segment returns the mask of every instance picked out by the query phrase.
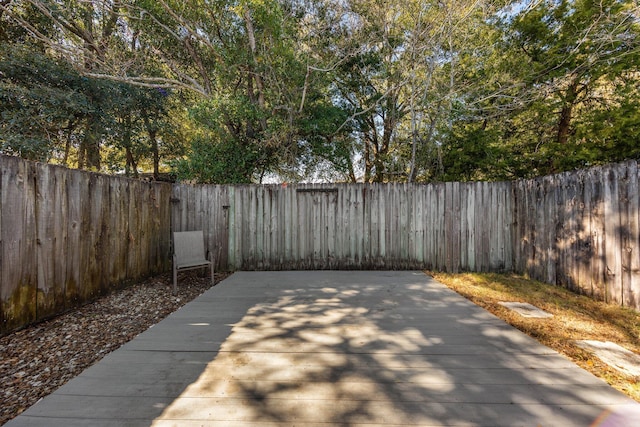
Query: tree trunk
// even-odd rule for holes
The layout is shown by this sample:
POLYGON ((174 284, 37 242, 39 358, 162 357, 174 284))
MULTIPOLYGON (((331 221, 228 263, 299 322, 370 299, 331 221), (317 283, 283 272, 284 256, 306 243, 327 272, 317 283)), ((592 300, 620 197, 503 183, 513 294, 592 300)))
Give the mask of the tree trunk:
MULTIPOLYGON (((393 135, 398 119, 398 112, 397 97, 395 93, 390 93, 386 103, 386 113, 383 117, 383 132, 380 145, 376 144, 376 149, 374 162, 376 171, 374 179, 374 182, 380 183, 384 182, 386 172, 385 163, 386 157, 389 153, 389 149, 393 135)), ((377 132, 374 124, 373 132, 377 132)))
POLYGON ((81 169, 100 170, 101 165, 100 152, 100 138, 101 134, 100 129, 100 123, 95 117, 91 116, 86 128, 84 137, 80 145, 78 161, 78 168, 81 169))
POLYGON ((556 142, 562 145, 566 144, 570 135, 572 115, 573 109, 577 99, 579 91, 578 90, 578 79, 576 79, 570 85, 564 98, 563 106, 561 110, 558 125, 556 140, 556 142))
POLYGON ((372 157, 371 148, 372 142, 370 138, 365 131, 364 138, 364 167, 365 165, 364 172, 363 181, 366 183, 370 182, 372 168, 372 164, 371 157, 372 157))
POLYGON ((155 181, 159 180, 159 150, 157 138, 157 131, 151 123, 148 116, 145 111, 142 111, 142 116, 144 121, 148 136, 152 153, 153 159, 153 177, 155 181))
POLYGON ((148 130, 149 141, 150 140, 153 159, 153 177, 155 181, 159 181, 159 151, 157 139, 155 130, 148 130))
POLYGON ((133 176, 134 178, 138 178, 137 162, 136 162, 131 149, 128 145, 125 149, 126 155, 126 176, 130 176, 131 172, 129 171, 133 171, 133 176))
MULTIPOLYGON (((0 41, 6 41, 8 37, 7 37, 5 25, 1 25, 3 26, 0 26, 0 41)), ((7 7, 12 0, 0 0, 0 6, 7 7)), ((4 13, 4 9, 0 8, 0 22, 2 19, 2 17, 4 13)))
POLYGON ((64 166, 68 166, 69 158, 71 147, 71 143, 74 127, 74 123, 72 119, 71 119, 66 129, 68 132, 67 131, 67 136, 65 141, 65 145, 63 159, 62 163, 64 166))
MULTIPOLYGON (((249 66, 248 75, 248 80, 255 82, 255 88, 257 92, 257 98, 253 91, 252 84, 249 96, 252 99, 257 99, 257 104, 261 110, 265 108, 265 104, 264 83, 261 75, 257 72, 255 68, 257 47, 254 28, 252 18, 248 7, 245 11, 244 16, 245 25, 249 42, 249 46, 252 60, 249 66)), ((261 130, 264 132, 267 128, 267 122, 265 118, 260 119, 261 130)))
POLYGON ((132 146, 131 141, 131 131, 132 127, 131 122, 131 114, 127 112, 123 118, 122 118, 124 130, 123 139, 123 145, 125 148, 125 173, 127 177, 132 175, 136 178, 138 178, 137 162, 133 154, 132 146))
POLYGON ((567 144, 570 133, 570 128, 572 116, 573 104, 566 104, 562 109, 560 114, 560 118, 558 124, 558 129, 557 133, 556 142, 562 145, 567 144))

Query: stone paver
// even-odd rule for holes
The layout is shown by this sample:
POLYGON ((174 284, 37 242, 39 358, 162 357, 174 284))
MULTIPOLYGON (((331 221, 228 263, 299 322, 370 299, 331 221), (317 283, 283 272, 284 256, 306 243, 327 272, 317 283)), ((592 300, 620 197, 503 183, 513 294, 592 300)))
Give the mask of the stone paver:
POLYGON ((528 303, 516 302, 499 302, 499 304, 517 313, 523 317, 532 318, 548 318, 553 317, 553 315, 533 305, 528 303))
POLYGON ((612 342, 606 342, 591 340, 578 340, 575 344, 593 353, 604 362, 628 376, 640 378, 640 356, 617 344, 612 342))
POLYGON ((608 413, 624 420, 627 414, 640 414, 640 406, 554 351, 543 346, 422 273, 374 271, 306 271, 297 272, 238 272, 116 351, 6 425, 10 427, 27 426, 320 426, 588 426, 596 422, 606 425, 608 413))

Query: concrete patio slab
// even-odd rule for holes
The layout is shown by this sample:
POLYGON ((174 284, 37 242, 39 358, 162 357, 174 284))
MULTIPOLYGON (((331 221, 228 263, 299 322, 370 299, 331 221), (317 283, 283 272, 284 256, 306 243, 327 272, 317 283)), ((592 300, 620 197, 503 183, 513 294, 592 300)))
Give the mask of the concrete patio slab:
POLYGON ((420 272, 350 271, 304 271, 296 272, 238 272, 108 356, 7 424, 11 427, 36 426, 306 426, 589 426, 601 417, 638 413, 640 406, 556 352, 544 346, 420 272))

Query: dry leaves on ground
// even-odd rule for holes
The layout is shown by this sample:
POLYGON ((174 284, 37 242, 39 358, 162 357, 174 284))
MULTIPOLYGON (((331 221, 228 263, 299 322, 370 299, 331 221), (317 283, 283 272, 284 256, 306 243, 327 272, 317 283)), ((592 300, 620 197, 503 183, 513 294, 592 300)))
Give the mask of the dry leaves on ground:
MULTIPOLYGON (((194 273, 180 274, 177 296, 171 294, 171 277, 167 274, 151 278, 141 283, 114 292, 80 308, 0 338, 0 425, 15 417, 42 398, 55 390, 112 351, 116 349, 211 287, 210 279, 194 273)), ((228 275, 216 274, 216 284, 228 275)))
POLYGON ((563 354, 580 366, 606 381, 615 388, 640 402, 640 378, 630 377, 619 372, 576 344, 575 340, 592 340, 614 342, 640 355, 640 313, 631 309, 598 301, 583 295, 579 295, 561 287, 542 283, 511 274, 473 273, 451 274, 429 272, 433 277, 465 297, 547 346, 563 354), (551 318, 540 319, 523 317, 499 304, 500 301, 526 302, 552 314, 551 318))

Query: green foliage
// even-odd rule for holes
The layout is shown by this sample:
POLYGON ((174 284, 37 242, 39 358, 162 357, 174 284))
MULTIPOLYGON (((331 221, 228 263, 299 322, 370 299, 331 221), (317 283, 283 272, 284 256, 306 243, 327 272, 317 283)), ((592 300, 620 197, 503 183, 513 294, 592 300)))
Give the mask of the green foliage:
MULTIPOLYGON (((543 175, 615 161, 638 157, 638 136, 634 129, 640 116, 637 99, 638 74, 634 72, 640 63, 640 35, 637 19, 628 1, 609 0, 600 2, 580 1, 540 2, 515 14, 505 13, 494 27, 503 33, 485 55, 481 74, 471 57, 466 74, 471 80, 481 78, 486 82, 483 90, 476 95, 486 100, 476 109, 462 115, 462 122, 454 121, 453 135, 464 135, 470 123, 479 128, 491 129, 491 137, 483 146, 495 148, 484 152, 492 154, 487 159, 466 165, 472 173, 487 179, 510 179, 543 175)), ((454 156, 445 160, 444 170, 453 171, 446 177, 455 179, 461 157, 454 156)), ((464 152, 474 152, 468 145, 472 139, 462 142, 451 139, 444 151, 454 151, 464 145, 464 152)))
POLYGON ((249 99, 241 97, 229 99, 220 98, 200 102, 191 111, 191 117, 202 129, 201 134, 192 141, 188 157, 176 163, 176 172, 179 179, 205 183, 249 183, 257 175, 264 172, 264 159, 266 155, 264 148, 259 142, 259 122, 262 118, 260 112, 249 99))
POLYGON ((137 156, 148 156, 150 148, 143 134, 148 130, 143 127, 142 113, 153 117, 154 126, 164 126, 159 123, 166 114, 166 95, 155 89, 142 88, 108 80, 84 77, 63 61, 58 61, 51 57, 16 46, 7 45, 0 53, 0 113, 2 120, 0 127, 0 150, 5 153, 18 155, 33 160, 71 163, 70 154, 79 150, 88 133, 93 132, 107 154, 107 168, 117 172, 122 169, 124 155, 118 156, 105 148, 110 147, 119 151, 130 147, 131 141, 138 141, 137 156), (124 120, 129 115, 129 121, 124 120))
POLYGON ((88 82, 67 65, 53 60, 41 54, 30 52, 12 47, 9 53, 6 48, 0 51, 0 113, 2 117, 2 124, 0 128, 0 148, 3 152, 17 154, 27 159, 46 161, 50 159, 58 141, 64 132, 69 123, 87 116, 95 112, 95 107, 85 92, 88 82))
POLYGON ((220 143, 199 139, 192 141, 191 150, 187 159, 176 162, 176 172, 178 179, 182 180, 213 184, 249 183, 254 182, 255 164, 259 162, 261 156, 259 147, 255 146, 236 144, 232 142, 220 143))
POLYGON ((628 0, 562 0, 550 2, 490 1, 354 0, 349 2, 272 0, 219 0, 100 2, 71 0, 62 2, 3 2, 0 11, 0 150, 33 159, 135 174, 141 169, 158 171, 162 164, 174 164, 181 179, 221 183, 260 181, 268 173, 293 181, 323 176, 327 179, 373 181, 501 180, 535 176, 630 158, 638 158, 640 35, 637 4, 628 0))

